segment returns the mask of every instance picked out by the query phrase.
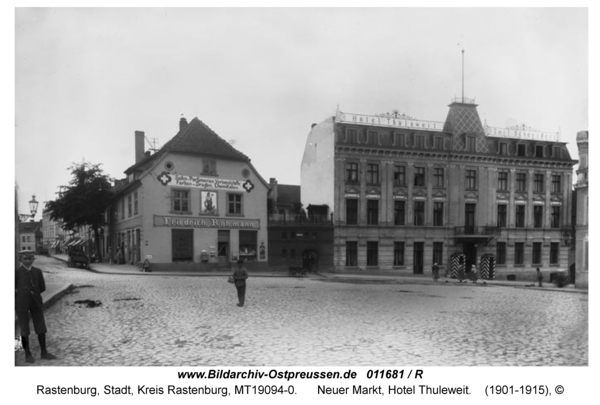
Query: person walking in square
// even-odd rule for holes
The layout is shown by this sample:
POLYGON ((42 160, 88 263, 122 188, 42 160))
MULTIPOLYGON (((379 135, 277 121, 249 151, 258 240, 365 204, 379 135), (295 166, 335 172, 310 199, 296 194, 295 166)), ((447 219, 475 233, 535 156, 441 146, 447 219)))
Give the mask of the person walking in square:
POLYGON ((246 285, 246 280, 248 277, 248 270, 243 266, 244 262, 241 258, 237 262, 237 267, 233 273, 234 284, 236 288, 238 297, 238 302, 237 306, 242 307, 244 306, 245 299, 246 285))
POLYGON ((47 351, 46 342, 46 337, 47 329, 43 312, 43 301, 41 295, 46 289, 43 273, 39 268, 33 267, 34 257, 33 252, 29 251, 19 251, 21 263, 15 271, 15 308, 19 324, 22 345, 25 352, 26 362, 31 363, 35 361, 30 349, 29 342, 30 327, 29 329, 30 315, 33 322, 34 330, 37 335, 41 351, 41 359, 52 360, 57 357, 47 351))
POLYGON ((542 287, 543 277, 543 275, 538 267, 537 269, 536 267, 536 275, 539 287, 542 287))

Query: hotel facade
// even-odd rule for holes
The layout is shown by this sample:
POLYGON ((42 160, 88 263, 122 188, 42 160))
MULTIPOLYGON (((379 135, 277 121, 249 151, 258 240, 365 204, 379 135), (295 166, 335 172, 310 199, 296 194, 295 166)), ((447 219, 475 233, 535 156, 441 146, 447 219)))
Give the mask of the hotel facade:
POLYGON ((430 272, 434 262, 452 277, 472 269, 482 278, 531 278, 538 267, 545 273, 567 269, 571 226, 573 161, 558 134, 538 131, 527 127, 495 128, 482 124, 474 100, 458 99, 450 104, 445 122, 419 120, 396 112, 377 115, 350 114, 338 110, 334 116, 312 127, 307 139, 301 170, 302 204, 325 204, 332 210, 334 226, 334 269, 365 271, 388 270, 401 274, 430 272))

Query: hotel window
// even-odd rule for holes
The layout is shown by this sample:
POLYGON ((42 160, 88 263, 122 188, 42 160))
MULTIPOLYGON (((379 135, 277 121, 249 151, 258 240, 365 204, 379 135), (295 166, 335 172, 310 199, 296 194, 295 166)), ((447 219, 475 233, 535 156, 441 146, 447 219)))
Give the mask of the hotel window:
POLYGON ((405 201, 394 201, 394 224, 397 225, 405 225, 405 201))
POLYGON ((476 180, 476 170, 466 170, 466 189, 469 190, 476 190, 477 183, 476 180))
POLYGON ((532 263, 533 265, 537 265, 542 263, 541 256, 542 258, 542 243, 540 242, 533 242, 532 253, 532 263))
POLYGON ((544 156, 544 146, 540 145, 536 145, 535 150, 535 157, 539 158, 543 158, 544 156))
POLYGON ((394 135, 394 139, 395 141, 394 146, 405 147, 405 134, 401 133, 395 133, 394 135))
POLYGON ((367 245, 367 266, 377 266, 378 264, 378 242, 369 242, 368 240, 367 245))
POLYGON ((394 186, 405 186, 406 184, 406 170, 405 166, 394 166, 394 186))
POLYGON ((377 145, 378 143, 378 135, 377 131, 368 131, 367 135, 368 137, 367 144, 372 145, 377 145))
POLYGON ((505 265, 506 263, 506 242, 497 242, 496 247, 496 260, 498 265, 505 265))
POLYGON ((127 198, 127 207, 128 217, 131 217, 133 212, 133 205, 132 196, 130 193, 127 198))
POLYGON ((358 242, 354 241, 352 242, 346 242, 346 266, 353 267, 357 266, 357 248, 358 242))
POLYGON ((425 203, 422 201, 415 201, 413 202, 414 206, 414 225, 416 226, 420 226, 424 225, 424 214, 425 212, 424 207, 425 203))
POLYGON ((420 149, 424 149, 425 147, 425 137, 422 135, 418 135, 416 138, 416 147, 420 149))
POLYGON ((519 172, 521 173, 516 173, 516 191, 521 192, 525 192, 526 190, 527 174, 523 172, 519 172))
POLYGON ((553 157, 556 158, 560 158, 561 156, 561 148, 556 146, 554 147, 553 148, 553 157))
POLYGON ((552 180, 552 193, 561 193, 561 175, 559 174, 553 174, 551 178, 552 180))
POLYGON ((500 204, 498 205, 497 226, 500 227, 507 227, 507 207, 509 207, 505 204, 500 204))
POLYGON ((434 242, 433 245, 433 263, 437 263, 439 265, 443 264, 443 242, 434 242))
POLYGON ((172 190, 172 211, 176 213, 189 213, 189 190, 172 190))
POLYGON ((433 225, 436 226, 443 226, 444 210, 444 203, 442 202, 434 202, 433 211, 433 225))
POLYGON ((228 214, 233 215, 242 215, 242 195, 240 194, 229 194, 227 195, 228 207, 228 214))
POLYGON ((357 141, 357 130, 348 128, 347 130, 346 128, 346 142, 349 143, 356 143, 357 141))
POLYGON ((367 224, 370 225, 378 225, 379 223, 379 219, 378 215, 379 209, 379 201, 370 199, 371 200, 367 200, 367 224))
POLYGON ((139 204, 138 193, 136 190, 133 195, 134 197, 133 203, 134 205, 134 215, 137 215, 139 212, 139 204))
POLYGON ((551 228, 555 229, 560 228, 560 218, 561 206, 552 206, 551 209, 551 228))
POLYGON ((534 223, 534 228, 542 228, 543 226, 543 208, 545 208, 541 205, 536 205, 533 207, 534 223))
POLYGON ((441 137, 435 137, 434 140, 434 148, 437 150, 442 150, 444 149, 443 144, 444 139, 441 137))
POLYGON ((508 191, 508 172, 498 172, 498 190, 501 191, 508 191))
POLYGON ((559 264, 559 243, 553 242, 551 243, 550 244, 550 264, 553 265, 559 264))
POLYGON ((425 186, 425 168, 423 167, 415 167, 414 170, 414 186, 425 186))
POLYGON ((515 251, 514 264, 516 265, 520 265, 524 264, 524 243, 522 242, 516 242, 515 245, 515 251))
POLYGON ((124 196, 121 200, 121 210, 120 208, 121 215, 121 219, 124 219, 125 217, 125 199, 124 196))
POLYGON ((467 142, 467 151, 470 152, 475 152, 476 150, 476 141, 475 137, 469 136, 468 136, 466 140, 467 142))
POLYGON ((539 193, 543 193, 544 191, 544 174, 537 173, 535 174, 534 175, 534 192, 539 193))
POLYGON ((346 182, 348 183, 355 184, 359 182, 358 178, 358 163, 353 162, 349 162, 347 163, 346 164, 346 182))
POLYGON ((501 142, 499 145, 499 154, 502 155, 507 155, 508 153, 508 147, 507 143, 501 142))
POLYGON ((519 228, 524 228, 525 226, 525 210, 526 206, 524 205, 516 205, 516 217, 515 226, 519 228))
POLYGON ((379 165, 377 164, 367 164, 367 178, 366 180, 367 184, 372 185, 379 185, 379 165))
POLYGON ((394 266, 404 266, 404 242, 394 242, 394 266))
POLYGON ((518 144, 517 147, 517 156, 525 157, 526 155, 526 145, 524 144, 518 144))
POLYGON ((444 169, 442 168, 434 168, 434 187, 444 187, 444 169))
POLYGON ((353 225, 354 225, 358 223, 358 199, 346 199, 346 224, 353 225))

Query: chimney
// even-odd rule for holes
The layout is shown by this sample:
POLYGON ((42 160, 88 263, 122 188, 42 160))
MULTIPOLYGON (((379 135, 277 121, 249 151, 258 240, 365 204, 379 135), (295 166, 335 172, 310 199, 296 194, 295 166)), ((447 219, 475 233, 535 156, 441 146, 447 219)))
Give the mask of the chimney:
POLYGON ((135 161, 136 163, 144 159, 144 149, 145 135, 143 131, 135 131, 135 161))
POLYGON ((185 117, 181 117, 180 121, 179 122, 179 130, 181 131, 185 129, 187 127, 188 123, 185 117))

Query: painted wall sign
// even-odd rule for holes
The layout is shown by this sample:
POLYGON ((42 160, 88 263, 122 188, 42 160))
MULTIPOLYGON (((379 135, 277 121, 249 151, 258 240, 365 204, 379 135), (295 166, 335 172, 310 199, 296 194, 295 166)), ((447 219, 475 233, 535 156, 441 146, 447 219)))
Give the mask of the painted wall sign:
POLYGON ((163 186, 193 187, 197 188, 217 190, 236 191, 242 191, 251 192, 255 186, 249 179, 244 181, 229 179, 223 179, 211 177, 185 175, 169 173, 165 171, 157 178, 163 186))
POLYGON ((154 227, 192 228, 208 228, 231 229, 260 229, 260 219, 234 219, 212 218, 190 217, 168 216, 154 215, 154 227))

